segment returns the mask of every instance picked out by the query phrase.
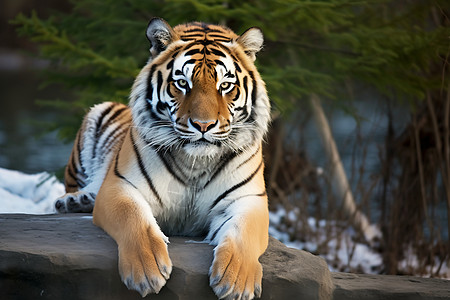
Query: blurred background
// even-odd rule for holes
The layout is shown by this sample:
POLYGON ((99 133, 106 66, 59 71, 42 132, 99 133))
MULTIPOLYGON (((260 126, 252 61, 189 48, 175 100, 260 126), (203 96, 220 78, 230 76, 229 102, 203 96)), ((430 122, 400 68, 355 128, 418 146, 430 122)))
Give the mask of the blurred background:
POLYGON ((258 55, 256 63, 266 83, 273 106, 273 122, 265 145, 266 177, 271 213, 271 233, 287 244, 323 256, 334 271, 449 277, 450 179, 450 106, 448 57, 450 53, 450 4, 446 1, 407 0, 349 1, 256 0, 252 1, 180 0, 165 1, 111 0, 99 1, 7 0, 0 3, 0 167, 31 173, 45 171, 61 175, 69 155, 76 131, 87 108, 102 101, 119 101, 125 103, 133 80, 148 58, 149 45, 145 35, 146 24, 154 16, 163 17, 172 25, 196 20, 226 25, 239 34, 253 26, 261 27, 265 35, 265 46, 258 55))
POLYGON ((41 17, 49 17, 55 9, 62 11, 70 11, 69 1, 62 1, 46 0, 42 1, 20 0, 7 0, 0 3, 0 99, 2 108, 0 110, 0 167, 23 171, 29 173, 34 173, 43 171, 58 172, 63 168, 67 161, 71 146, 58 139, 56 131, 50 132, 45 128, 54 121, 58 111, 50 110, 37 104, 37 100, 61 98, 70 99, 71 91, 55 84, 44 86, 45 80, 44 70, 50 67, 49 61, 39 55, 38 45, 25 38, 17 36, 15 25, 8 23, 20 13, 30 14, 35 10, 41 17))

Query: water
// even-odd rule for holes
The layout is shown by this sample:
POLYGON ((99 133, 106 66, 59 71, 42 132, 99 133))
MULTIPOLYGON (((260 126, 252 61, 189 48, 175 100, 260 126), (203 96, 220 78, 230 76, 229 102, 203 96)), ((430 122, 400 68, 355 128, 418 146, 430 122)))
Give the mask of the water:
MULTIPOLYGON (((352 190, 356 190, 360 181, 371 183, 373 174, 380 174, 380 153, 383 149, 388 126, 388 107, 374 97, 375 93, 366 95, 361 93, 351 105, 353 106, 351 114, 335 107, 330 107, 331 103, 326 101, 322 101, 322 106, 324 110, 344 168, 352 190)), ((294 141, 297 147, 304 149, 309 160, 316 166, 328 172, 330 164, 322 142, 320 133, 311 115, 302 114, 306 116, 306 121, 300 117, 287 121, 287 141, 294 141)), ((409 121, 408 107, 399 105, 392 107, 392 112, 395 117, 393 126, 396 133, 402 132, 409 121)), ((303 105, 307 107, 307 102, 303 105)))
POLYGON ((66 164, 70 154, 71 144, 65 144, 57 138, 56 132, 46 133, 44 126, 38 124, 42 122, 50 122, 55 119, 56 113, 35 104, 35 99, 51 99, 68 97, 68 93, 60 89, 48 87, 43 89, 39 89, 40 82, 39 73, 29 72, 14 72, 0 73, 0 101, 1 105, 0 114, 0 167, 17 170, 28 173, 47 171, 52 173, 60 171, 66 164))

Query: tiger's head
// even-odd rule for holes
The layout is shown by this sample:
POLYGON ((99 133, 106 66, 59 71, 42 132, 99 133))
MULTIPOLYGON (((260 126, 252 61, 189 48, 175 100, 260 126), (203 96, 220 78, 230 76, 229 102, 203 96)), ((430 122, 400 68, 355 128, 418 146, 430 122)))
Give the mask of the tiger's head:
POLYGON ((192 156, 214 156, 230 151, 243 151, 249 146, 261 141, 267 130, 270 117, 270 105, 264 83, 254 65, 255 55, 262 47, 263 39, 262 32, 257 28, 250 28, 239 36, 226 27, 195 22, 172 27, 165 21, 159 18, 153 18, 147 27, 147 36, 151 44, 151 58, 135 80, 130 97, 130 105, 132 109, 134 126, 147 144, 159 150, 182 149, 192 156))

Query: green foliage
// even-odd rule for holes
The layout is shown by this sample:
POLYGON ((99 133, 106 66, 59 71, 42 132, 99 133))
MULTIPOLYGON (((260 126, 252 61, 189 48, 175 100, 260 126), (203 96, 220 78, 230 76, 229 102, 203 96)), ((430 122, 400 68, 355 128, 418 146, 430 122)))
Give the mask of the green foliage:
MULTIPOLYGON (((431 16, 445 17, 446 0, 424 1, 376 0, 330 0, 326 1, 274 0, 163 0, 151 1, 129 0, 73 1, 73 10, 69 13, 55 13, 50 19, 42 20, 35 13, 30 16, 19 15, 13 20, 21 34, 40 44, 41 56, 54 62, 47 74, 48 81, 63 83, 75 91, 76 97, 74 101, 57 101, 46 103, 63 108, 76 117, 92 104, 108 100, 126 102, 134 78, 149 57, 149 44, 145 37, 146 25, 153 15, 163 17, 172 25, 195 20, 225 24, 240 34, 251 26, 259 26, 265 34, 266 46, 258 57, 257 63, 268 86, 270 97, 280 111, 288 111, 301 108, 304 101, 314 92, 329 99, 350 99, 346 88, 347 84, 364 83, 390 96, 401 95, 405 98, 422 99, 427 90, 439 90, 442 85, 442 73, 449 50, 450 28, 434 23, 431 16)), ((69 118, 58 124, 65 136, 74 136, 73 123, 69 118)))

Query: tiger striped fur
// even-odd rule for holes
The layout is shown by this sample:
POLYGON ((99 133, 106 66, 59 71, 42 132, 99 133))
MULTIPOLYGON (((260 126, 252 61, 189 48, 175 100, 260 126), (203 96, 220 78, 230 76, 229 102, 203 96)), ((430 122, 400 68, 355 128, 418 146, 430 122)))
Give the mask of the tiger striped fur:
POLYGON ((254 65, 255 54, 260 50, 263 40, 261 30, 252 27, 239 37, 226 27, 201 23, 189 23, 171 28, 163 19, 153 18, 148 25, 147 36, 150 40, 152 57, 137 77, 131 91, 129 106, 109 102, 94 106, 86 116, 78 133, 65 174, 67 194, 58 199, 55 205, 59 212, 93 212, 94 223, 104 229, 117 242, 119 251, 119 271, 122 279, 128 288, 138 291, 142 296, 159 292, 169 278, 172 268, 168 252, 166 235, 205 236, 205 240, 214 246, 214 258, 210 271, 210 284, 219 299, 251 299, 261 296, 262 267, 258 260, 268 244, 268 205, 263 176, 262 141, 270 120, 270 106, 264 83, 254 65))

